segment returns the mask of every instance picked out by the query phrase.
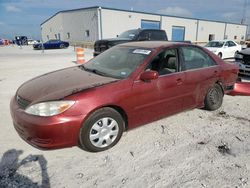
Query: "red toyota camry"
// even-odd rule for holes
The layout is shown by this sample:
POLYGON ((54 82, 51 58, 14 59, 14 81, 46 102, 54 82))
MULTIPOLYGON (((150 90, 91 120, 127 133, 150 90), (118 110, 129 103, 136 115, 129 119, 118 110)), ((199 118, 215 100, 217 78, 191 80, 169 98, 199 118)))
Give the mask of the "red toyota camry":
POLYGON ((116 46, 99 55, 85 64, 52 72, 32 79, 20 86, 10 104, 14 126, 20 137, 35 147, 46 149, 67 147, 78 145, 90 151, 103 151, 115 145, 121 137, 124 131, 185 110, 197 108, 204 108, 208 110, 216 110, 221 106, 224 94, 228 93, 233 90, 238 75, 238 68, 235 64, 226 63, 215 55, 201 47, 190 44, 165 42, 135 42, 116 46))

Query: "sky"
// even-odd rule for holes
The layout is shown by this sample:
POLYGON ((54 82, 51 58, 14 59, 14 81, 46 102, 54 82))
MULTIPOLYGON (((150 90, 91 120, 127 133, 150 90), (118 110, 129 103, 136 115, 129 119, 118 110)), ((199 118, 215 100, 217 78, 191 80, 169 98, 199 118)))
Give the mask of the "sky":
POLYGON ((237 23, 241 23, 242 19, 244 20, 244 24, 250 25, 250 12, 246 10, 250 7, 250 0, 122 0, 124 1, 118 0, 0 0, 0 38, 5 38, 12 39, 17 35, 24 35, 34 39, 41 39, 41 33, 40 24, 53 15, 60 11, 95 6, 99 6, 129 10, 139 11, 185 17, 230 22, 237 23))

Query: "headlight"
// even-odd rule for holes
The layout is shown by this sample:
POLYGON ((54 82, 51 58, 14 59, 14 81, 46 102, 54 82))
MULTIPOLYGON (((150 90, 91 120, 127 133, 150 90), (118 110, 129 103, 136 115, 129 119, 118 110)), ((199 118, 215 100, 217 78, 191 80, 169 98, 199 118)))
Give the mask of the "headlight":
POLYGON ((74 105, 75 101, 49 101, 51 102, 46 102, 35 104, 29 107, 25 110, 26 113, 39 116, 52 116, 57 115, 61 113, 62 113, 68 109, 73 105, 74 105))

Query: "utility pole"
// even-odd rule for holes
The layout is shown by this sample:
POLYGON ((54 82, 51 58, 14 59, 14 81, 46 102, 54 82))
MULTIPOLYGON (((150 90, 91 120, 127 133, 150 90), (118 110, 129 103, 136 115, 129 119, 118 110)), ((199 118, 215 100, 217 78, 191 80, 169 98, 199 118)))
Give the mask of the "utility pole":
POLYGON ((241 24, 245 24, 246 18, 247 2, 247 0, 244 0, 243 8, 243 12, 241 22, 241 24))

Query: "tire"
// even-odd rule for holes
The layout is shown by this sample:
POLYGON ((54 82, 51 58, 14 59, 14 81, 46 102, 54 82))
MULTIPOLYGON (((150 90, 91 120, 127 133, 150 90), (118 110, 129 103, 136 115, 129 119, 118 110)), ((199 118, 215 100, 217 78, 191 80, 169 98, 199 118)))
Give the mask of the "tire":
POLYGON ((64 44, 60 44, 60 49, 66 48, 65 47, 65 45, 64 44))
POLYGON ((218 53, 218 57, 222 58, 222 53, 220 53, 222 52, 218 53))
POLYGON ((209 88, 207 95, 206 95, 204 103, 205 103, 205 109, 211 111, 216 110, 221 107, 223 100, 223 96, 224 96, 221 86, 217 84, 215 84, 210 90, 209 88))
POLYGON ((99 109, 90 115, 84 123, 80 131, 79 137, 80 147, 89 151, 94 152, 98 152, 106 150, 112 147, 116 144, 117 144, 121 137, 124 130, 125 124, 123 119, 119 112, 118 112, 112 108, 106 107, 105 108, 99 109))

